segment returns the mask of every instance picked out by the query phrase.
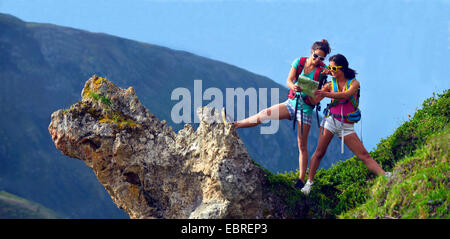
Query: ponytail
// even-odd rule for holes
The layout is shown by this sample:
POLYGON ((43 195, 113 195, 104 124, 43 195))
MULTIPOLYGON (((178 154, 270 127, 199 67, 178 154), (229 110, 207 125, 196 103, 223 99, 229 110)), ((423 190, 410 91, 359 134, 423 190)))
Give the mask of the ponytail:
POLYGON ((355 70, 352 69, 347 67, 348 68, 343 68, 343 70, 345 78, 350 79, 351 79, 355 78, 356 74, 357 74, 355 70))

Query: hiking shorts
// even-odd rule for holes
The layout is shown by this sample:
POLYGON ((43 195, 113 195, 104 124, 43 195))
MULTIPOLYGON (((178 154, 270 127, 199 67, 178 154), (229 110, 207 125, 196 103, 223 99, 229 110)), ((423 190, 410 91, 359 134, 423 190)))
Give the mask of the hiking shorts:
MULTIPOLYGON (((289 102, 289 99, 282 103, 285 104, 289 112, 290 116, 289 120, 293 120, 294 119, 295 109, 289 102)), ((312 125, 312 114, 303 114, 303 123, 305 124, 312 125)), ((297 111, 297 121, 300 122, 301 122, 301 112, 299 108, 297 111)))
POLYGON ((353 133, 356 133, 354 129, 354 124, 348 123, 344 123, 338 120, 333 118, 332 116, 329 116, 322 119, 321 127, 323 127, 331 132, 335 135, 341 138, 342 136, 346 136, 353 133))

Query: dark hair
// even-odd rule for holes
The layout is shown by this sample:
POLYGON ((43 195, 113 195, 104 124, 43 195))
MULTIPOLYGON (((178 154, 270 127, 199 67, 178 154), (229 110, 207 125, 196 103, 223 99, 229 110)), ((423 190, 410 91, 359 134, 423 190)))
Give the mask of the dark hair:
POLYGON ((342 66, 341 70, 345 73, 344 74, 345 78, 350 79, 351 79, 355 78, 356 73, 357 75, 356 71, 348 67, 349 65, 349 64, 346 58, 341 54, 337 54, 332 56, 329 58, 330 63, 332 60, 338 66, 342 66))
POLYGON ((329 44, 327 40, 323 39, 320 41, 314 42, 314 43, 311 48, 314 50, 318 50, 316 49, 322 50, 327 56, 331 51, 331 49, 329 44))

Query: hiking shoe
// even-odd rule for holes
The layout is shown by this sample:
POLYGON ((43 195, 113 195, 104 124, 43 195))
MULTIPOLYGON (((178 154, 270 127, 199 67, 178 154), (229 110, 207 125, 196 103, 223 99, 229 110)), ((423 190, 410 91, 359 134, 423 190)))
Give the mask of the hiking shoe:
POLYGON ((224 124, 227 125, 233 122, 230 117, 226 114, 226 110, 224 107, 222 110, 222 119, 224 124))
POLYGON ((384 176, 385 177, 388 179, 390 179, 392 176, 392 172, 386 172, 384 176))
POLYGON ((295 184, 294 188, 296 189, 300 189, 304 187, 304 184, 302 180, 300 179, 299 178, 295 184))
POLYGON ((310 193, 312 185, 315 184, 312 181, 308 180, 307 181, 305 185, 301 190, 302 193, 306 195, 308 195, 310 193))

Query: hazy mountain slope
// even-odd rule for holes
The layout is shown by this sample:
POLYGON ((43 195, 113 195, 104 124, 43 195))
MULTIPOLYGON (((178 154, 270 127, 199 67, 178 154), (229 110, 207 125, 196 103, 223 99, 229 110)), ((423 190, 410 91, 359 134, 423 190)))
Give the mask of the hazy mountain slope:
POLYGON ((3 191, 0 191, 0 218, 3 219, 48 219, 61 218, 61 216, 49 209, 41 205, 19 197, 3 191))

